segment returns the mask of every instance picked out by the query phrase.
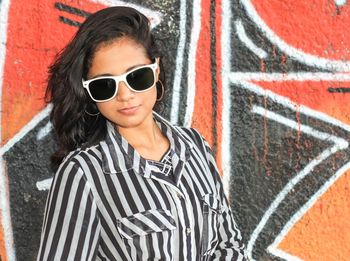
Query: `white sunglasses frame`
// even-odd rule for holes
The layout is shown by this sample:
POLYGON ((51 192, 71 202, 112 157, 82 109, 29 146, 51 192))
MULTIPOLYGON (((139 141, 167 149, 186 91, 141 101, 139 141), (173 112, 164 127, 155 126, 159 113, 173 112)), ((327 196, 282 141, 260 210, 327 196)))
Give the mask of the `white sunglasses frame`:
POLYGON ((103 76, 95 78, 90 79, 85 81, 82 78, 82 84, 83 86, 87 91, 91 99, 96 102, 105 102, 113 99, 117 94, 119 88, 119 84, 122 80, 125 84, 131 91, 139 93, 144 92, 150 89, 155 86, 156 80, 157 78, 156 71, 159 67, 158 62, 159 58, 156 58, 154 63, 140 66, 128 71, 123 74, 116 76, 103 76), (146 89, 144 90, 139 91, 132 88, 128 83, 126 79, 126 76, 131 73, 142 68, 151 68, 153 72, 154 78, 154 84, 146 89), (98 79, 113 79, 116 83, 116 88, 115 92, 112 97, 109 98, 104 100, 97 100, 92 97, 89 87, 89 83, 96 80, 100 80, 98 79))

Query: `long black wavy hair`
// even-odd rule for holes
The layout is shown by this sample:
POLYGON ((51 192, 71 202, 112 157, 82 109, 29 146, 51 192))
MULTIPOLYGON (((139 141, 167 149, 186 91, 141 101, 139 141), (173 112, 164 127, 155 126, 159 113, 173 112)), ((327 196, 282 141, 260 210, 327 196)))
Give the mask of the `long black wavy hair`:
MULTIPOLYGON (((48 71, 48 82, 46 92, 46 101, 51 102, 53 107, 50 115, 50 119, 53 125, 54 133, 58 146, 51 158, 52 162, 57 166, 69 152, 77 148, 96 144, 104 138, 106 134, 106 119, 100 113, 97 117, 90 114, 98 111, 96 104, 92 101, 87 92, 83 87, 81 82, 82 78, 86 78, 87 73, 91 65, 94 54, 99 47, 103 45, 107 45, 123 37, 126 37, 143 46, 150 60, 161 56, 156 43, 155 38, 151 31, 149 20, 142 14, 133 8, 127 7, 116 6, 100 10, 90 15, 80 27, 72 39, 56 56, 48 71)), ((164 76, 161 64, 161 71, 160 78, 164 83, 164 76)))

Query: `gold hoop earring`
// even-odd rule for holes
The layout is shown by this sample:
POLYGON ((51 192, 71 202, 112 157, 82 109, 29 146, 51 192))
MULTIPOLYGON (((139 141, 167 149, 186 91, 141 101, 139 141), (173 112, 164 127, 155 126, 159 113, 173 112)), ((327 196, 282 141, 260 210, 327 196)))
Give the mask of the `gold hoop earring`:
POLYGON ((89 112, 85 110, 85 113, 90 116, 97 116, 101 113, 100 112, 94 113, 95 114, 89 113, 89 112))
POLYGON ((164 85, 163 84, 161 80, 158 80, 158 81, 156 85, 157 87, 159 86, 157 84, 159 83, 161 86, 162 91, 160 97, 158 97, 159 96, 158 93, 158 88, 157 89, 157 98, 156 101, 161 101, 164 95, 165 91, 164 85))
POLYGON ((85 109, 84 112, 88 115, 94 117, 94 116, 98 116, 100 114, 100 110, 99 112, 98 108, 96 113, 91 113, 86 110, 88 109, 85 109))

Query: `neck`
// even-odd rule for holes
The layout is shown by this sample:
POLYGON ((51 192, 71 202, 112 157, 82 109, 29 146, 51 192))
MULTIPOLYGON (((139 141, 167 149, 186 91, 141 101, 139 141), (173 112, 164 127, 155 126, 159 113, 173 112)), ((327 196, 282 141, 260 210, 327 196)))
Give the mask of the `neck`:
POLYGON ((130 145, 136 149, 139 148, 150 148, 155 146, 159 143, 162 134, 161 131, 153 119, 153 115, 151 113, 150 116, 141 124, 137 126, 127 128, 117 127, 119 133, 127 140, 130 145))

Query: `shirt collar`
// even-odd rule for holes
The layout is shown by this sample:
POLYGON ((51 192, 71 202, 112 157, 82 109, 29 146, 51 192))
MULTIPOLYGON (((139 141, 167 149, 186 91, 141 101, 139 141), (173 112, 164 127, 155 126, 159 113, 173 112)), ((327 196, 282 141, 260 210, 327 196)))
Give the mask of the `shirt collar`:
MULTIPOLYGON (((105 140, 100 142, 102 155, 102 168, 104 173, 109 174, 121 173, 132 169, 139 174, 149 178, 152 173, 151 169, 147 160, 142 157, 114 127, 114 126, 111 122, 107 121, 107 135, 105 140)), ((190 151, 193 146, 179 131, 177 128, 153 110, 153 118, 163 133, 166 135, 170 142, 170 148, 173 154, 172 159, 174 169, 176 169, 176 165, 185 163, 190 158, 190 151)))

